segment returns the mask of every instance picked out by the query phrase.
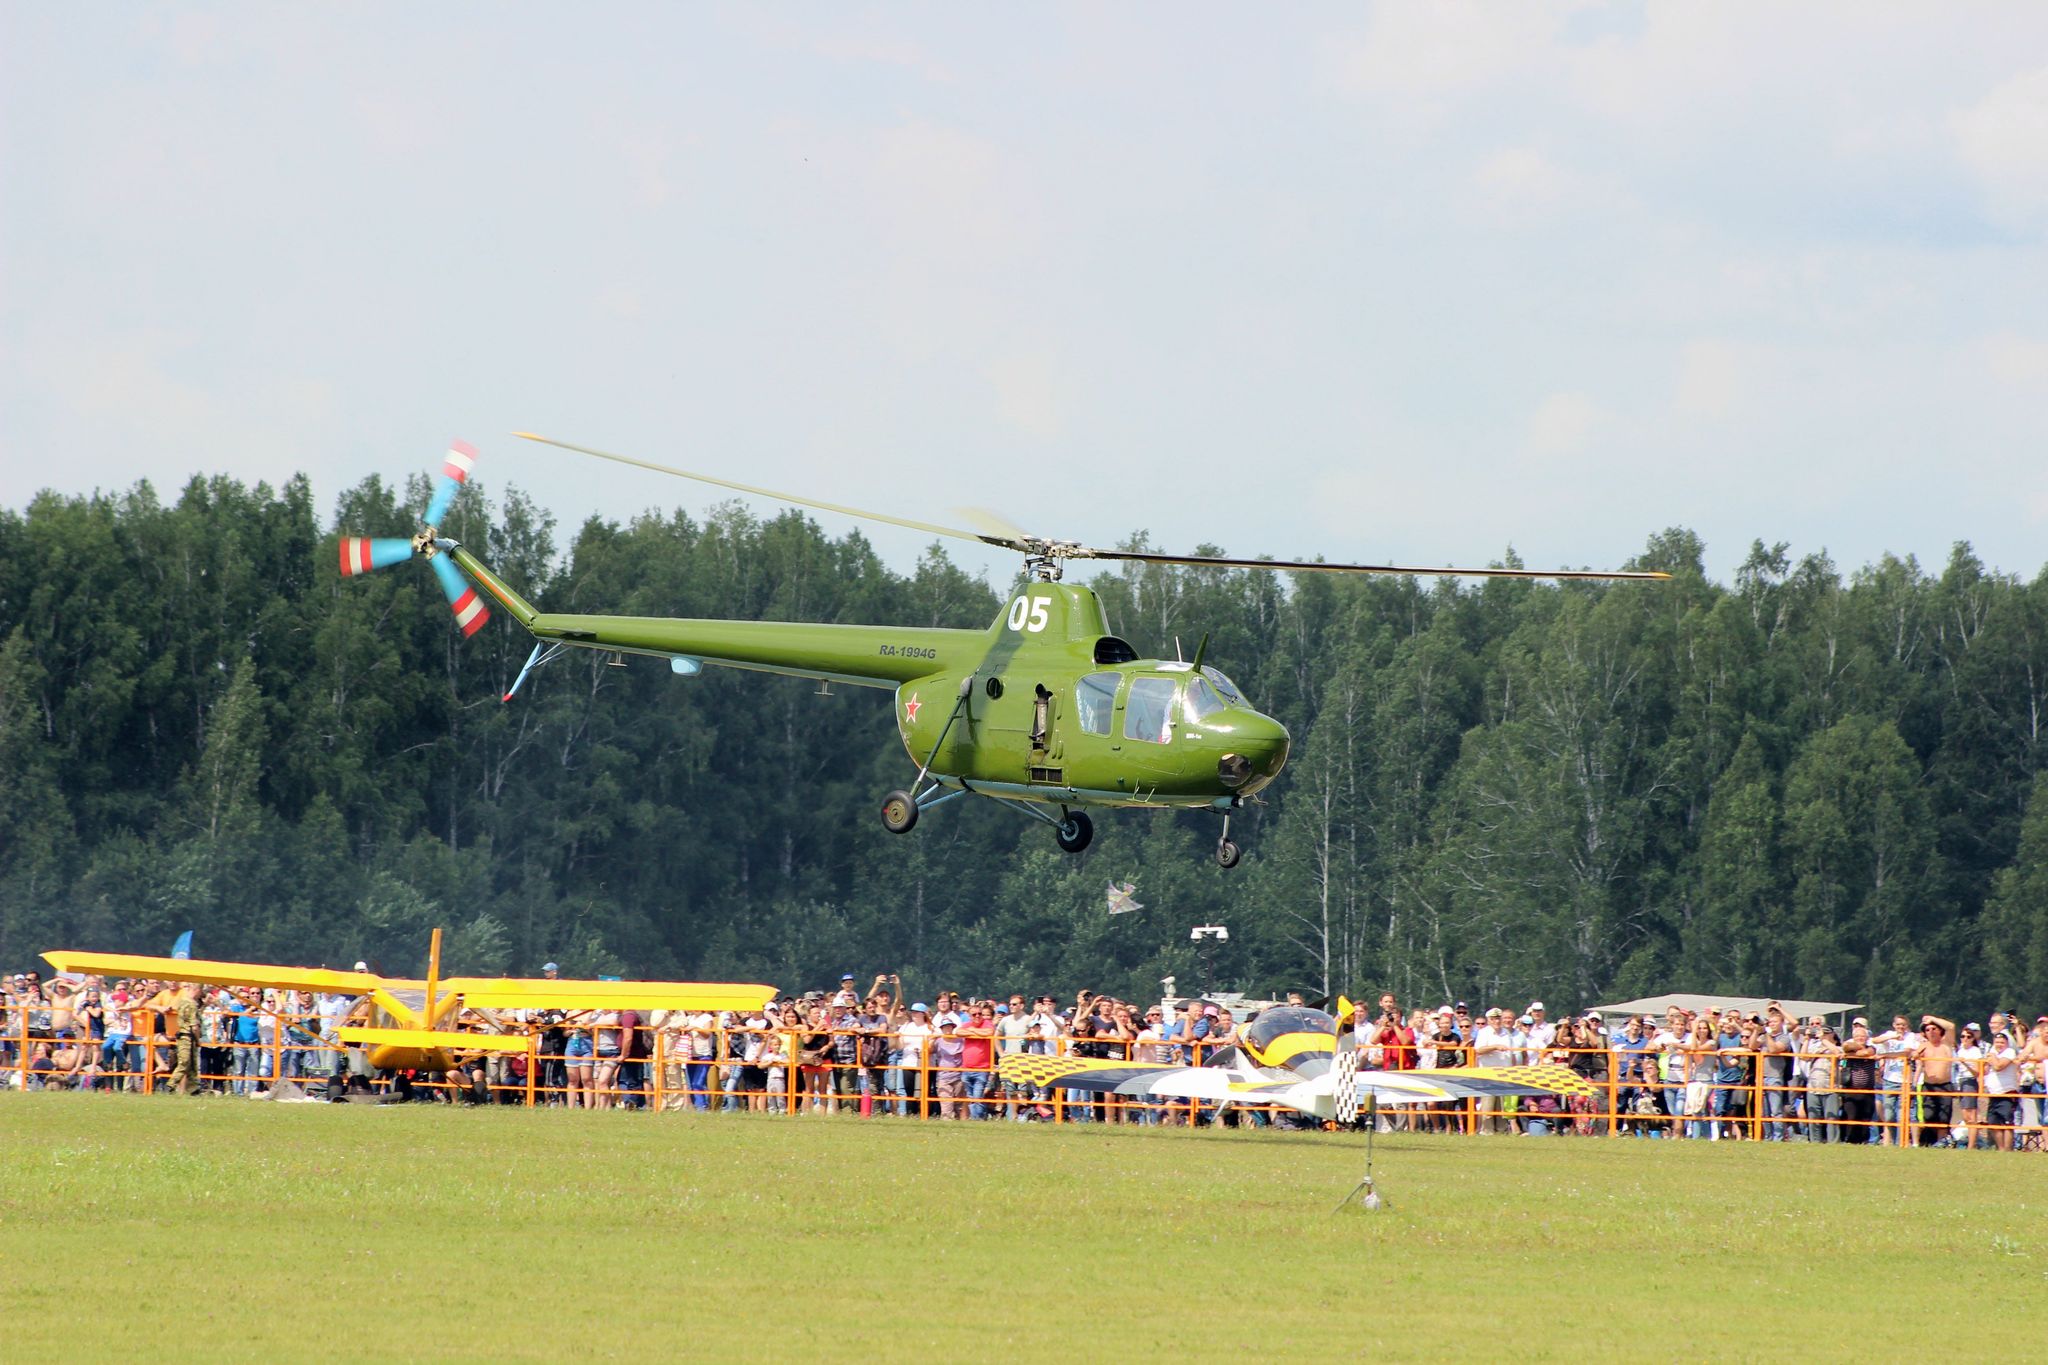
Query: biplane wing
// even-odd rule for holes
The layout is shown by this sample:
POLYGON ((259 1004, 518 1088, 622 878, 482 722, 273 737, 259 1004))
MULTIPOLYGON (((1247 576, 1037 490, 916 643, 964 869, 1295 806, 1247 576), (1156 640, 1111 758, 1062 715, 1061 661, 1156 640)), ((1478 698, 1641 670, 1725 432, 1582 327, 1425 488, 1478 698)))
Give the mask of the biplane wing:
MULTIPOLYGON (((772 986, 747 984, 449 977, 438 981, 437 1000, 459 995, 467 1007, 495 1009, 612 1009, 716 1011, 758 1009, 776 994, 772 986)), ((329 969, 58 950, 41 955, 56 971, 219 985, 307 990, 360 995, 383 991, 400 999, 424 991, 426 980, 329 969)))
POLYGON ((462 1052, 481 1052, 488 1051, 524 1054, 530 1051, 531 1043, 528 1035, 506 1035, 411 1028, 345 1026, 338 1030, 338 1038, 344 1043, 374 1047, 439 1048, 462 1052))
POLYGON ((391 979, 364 972, 104 953, 54 950, 41 954, 46 962, 61 972, 246 987, 268 987, 363 995, 377 986, 419 990, 424 982, 391 979))
POLYGON ((645 1012, 668 1010, 703 1012, 758 1010, 777 994, 773 986, 752 984, 478 978, 454 977, 440 981, 441 991, 461 995, 466 1005, 472 1008, 589 1010, 633 1009, 645 1012))
POLYGON ((369 997, 375 1006, 372 1024, 340 1027, 338 1037, 344 1043, 369 1047, 373 1066, 447 1070, 460 1055, 489 1051, 528 1052, 533 1044, 526 1035, 458 1031, 444 1026, 466 1008, 488 1011, 513 1009, 683 1011, 757 1010, 776 994, 772 986, 752 984, 439 977, 441 931, 433 931, 427 979, 390 978, 377 973, 57 950, 42 955, 58 971, 230 986, 309 990, 369 997))

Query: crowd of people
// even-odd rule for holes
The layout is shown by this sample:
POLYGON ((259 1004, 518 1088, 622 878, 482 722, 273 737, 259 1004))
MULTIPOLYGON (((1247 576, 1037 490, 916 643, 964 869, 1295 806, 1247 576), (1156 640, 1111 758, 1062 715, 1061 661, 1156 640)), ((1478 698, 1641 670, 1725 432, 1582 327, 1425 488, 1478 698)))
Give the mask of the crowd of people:
MULTIPOLYGON (((339 1043, 340 1028, 372 1019, 366 998, 299 991, 43 976, 33 971, 0 977, 0 1076, 13 1088, 171 1090, 255 1097, 280 1082, 477 1100, 562 1106, 908 1115, 943 1119, 1122 1123, 1307 1122, 1288 1110, 1142 1098, 1116 1099, 1061 1087, 1004 1082, 998 1064, 1008 1054, 1065 1055, 1156 1064, 1203 1064, 1235 1044, 1242 1024, 1227 1006, 1203 1000, 1132 1002, 1081 991, 1068 1003, 1046 993, 905 1002, 898 979, 879 975, 862 991, 854 978, 772 1002, 756 1013, 465 1010, 458 1028, 531 1036, 528 1052, 489 1052, 444 1077, 373 1075, 364 1050, 339 1043)), ((1983 1024, 1898 1015, 1880 1032, 1859 1016, 1843 1032, 1817 1015, 1800 1022, 1773 1003, 1762 1011, 1552 1018, 1540 1000, 1519 1011, 1452 1004, 1406 1012, 1386 994, 1342 1019, 1372 1070, 1563 1065, 1591 1083, 1592 1095, 1382 1106, 1370 1121, 1405 1131, 1592 1135, 1610 1133, 1652 1138, 1881 1143, 2047 1150, 2048 1013, 2028 1024, 2014 1011, 1994 1011, 1983 1024)))
MULTIPOLYGON (((1354 1021, 1371 1063, 1389 1067, 1563 1065, 1595 1084, 1596 1096, 1530 1101, 1479 1118, 1482 1131, 1616 1133, 1684 1139, 1883 1143, 2041 1150, 2048 1113, 2048 1013, 2027 1026, 2015 1011, 1993 1011, 1987 1025, 1897 1014, 1881 1032, 1859 1015, 1842 1032, 1818 1015, 1799 1021, 1774 1002, 1759 1012, 1669 1009, 1661 1018, 1638 1014, 1608 1020, 1595 1011, 1551 1022, 1540 1000, 1519 1013, 1496 1007, 1474 1015, 1463 1002, 1406 1014, 1387 995, 1372 1021, 1354 1021)), ((1425 1110, 1399 1114, 1397 1121, 1412 1127, 1454 1126, 1459 1120, 1425 1110)))

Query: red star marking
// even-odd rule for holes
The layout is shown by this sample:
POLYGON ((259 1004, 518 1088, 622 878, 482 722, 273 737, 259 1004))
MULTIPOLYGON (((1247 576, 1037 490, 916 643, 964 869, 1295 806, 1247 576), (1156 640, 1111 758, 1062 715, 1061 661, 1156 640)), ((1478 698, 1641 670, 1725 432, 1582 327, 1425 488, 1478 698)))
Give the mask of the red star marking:
POLYGON ((906 722, 914 725, 921 702, 914 692, 911 697, 905 702, 904 707, 906 722))

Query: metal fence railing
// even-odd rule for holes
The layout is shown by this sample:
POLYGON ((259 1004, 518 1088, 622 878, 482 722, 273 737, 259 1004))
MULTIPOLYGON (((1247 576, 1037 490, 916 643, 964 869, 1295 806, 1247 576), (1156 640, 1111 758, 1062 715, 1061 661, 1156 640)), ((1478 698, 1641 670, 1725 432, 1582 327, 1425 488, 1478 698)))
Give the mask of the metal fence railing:
MULTIPOLYGON (((362 1051, 328 1042, 317 1015, 265 1011, 237 1016, 209 1011, 193 1052, 200 1087, 227 1093, 260 1093, 282 1078, 308 1087, 400 1088, 488 1103, 673 1111, 891 1115, 918 1119, 1183 1124, 1214 1119, 1214 1102, 1093 1094, 1065 1087, 1004 1083, 997 1070, 1005 1045, 999 1038, 969 1037, 957 1053, 928 1035, 843 1029, 655 1027, 623 1040, 616 1024, 531 1025, 525 1053, 495 1053, 441 1074, 371 1075, 362 1051)), ((1840 1062, 1779 1053, 1552 1049, 1512 1060, 1566 1065, 1592 1086, 1593 1095, 1382 1105, 1376 1113, 1383 1130, 1469 1134, 1511 1131, 1549 1134, 2047 1148, 2048 1102, 2040 1072, 1957 1060, 1936 1069, 1907 1056, 1858 1065, 1860 1085, 1840 1062)), ((127 1090, 150 1094, 165 1088, 178 1050, 173 1013, 136 1007, 134 1033, 98 1036, 64 1011, 0 1005, 0 1085, 13 1089, 127 1090)), ((1198 1065, 1221 1045, 1094 1040, 1115 1059, 1135 1048, 1198 1065)), ((1232 1104, 1241 1122, 1305 1125, 1312 1121, 1281 1106, 1232 1104)))

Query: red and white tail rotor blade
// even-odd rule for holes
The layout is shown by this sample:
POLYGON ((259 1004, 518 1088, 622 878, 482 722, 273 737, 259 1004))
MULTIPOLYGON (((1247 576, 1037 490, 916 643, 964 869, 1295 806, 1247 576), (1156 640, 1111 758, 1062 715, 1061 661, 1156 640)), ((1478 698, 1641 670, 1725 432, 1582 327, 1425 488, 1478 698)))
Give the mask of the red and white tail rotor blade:
POLYGON ((390 538, 343 537, 340 542, 340 572, 345 576, 359 575, 402 562, 414 556, 413 543, 409 539, 390 538))

